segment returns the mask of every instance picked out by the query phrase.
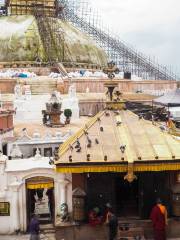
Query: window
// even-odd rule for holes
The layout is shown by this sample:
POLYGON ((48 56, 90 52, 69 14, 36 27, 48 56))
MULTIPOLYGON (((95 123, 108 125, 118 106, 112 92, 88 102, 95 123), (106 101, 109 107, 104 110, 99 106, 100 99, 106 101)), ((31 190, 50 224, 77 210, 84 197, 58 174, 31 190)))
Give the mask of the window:
POLYGON ((47 157, 52 157, 52 148, 44 148, 44 156, 47 157))

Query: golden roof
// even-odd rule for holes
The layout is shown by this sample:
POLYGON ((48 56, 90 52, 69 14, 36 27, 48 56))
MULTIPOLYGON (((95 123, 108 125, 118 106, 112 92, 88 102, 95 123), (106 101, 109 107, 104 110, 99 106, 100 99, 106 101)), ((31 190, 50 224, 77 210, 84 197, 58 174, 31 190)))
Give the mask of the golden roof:
MULTIPOLYGON (((154 165, 148 167, 149 171, 167 170, 171 170, 173 164, 177 165, 178 160, 180 160, 180 143, 169 134, 167 132, 163 131, 157 126, 153 125, 152 122, 141 119, 136 115, 129 111, 120 111, 119 113, 111 111, 106 112, 102 112, 93 118, 92 118, 90 122, 61 146, 59 150, 59 159, 56 163, 58 169, 63 168, 59 171, 64 171, 68 166, 81 167, 89 165, 90 166, 95 166, 99 165, 104 166, 104 171, 112 171, 115 166, 117 171, 127 171, 127 164, 134 164, 134 171, 143 171, 142 167, 150 163, 154 165), (78 149, 77 138, 80 144, 80 152, 77 152, 78 149), (168 168, 163 168, 165 163, 172 166, 168 168), (156 168, 156 166, 161 163, 161 168, 156 168), (91 143, 88 147, 89 139, 91 143), (125 146, 125 150, 123 152, 123 146, 125 146)), ((174 168, 176 170, 180 169, 180 164, 174 168)), ((79 172, 79 169, 71 172, 79 172)), ((86 170, 90 172, 94 170, 88 169, 86 170)), ((96 171, 98 171, 96 166, 96 171)))

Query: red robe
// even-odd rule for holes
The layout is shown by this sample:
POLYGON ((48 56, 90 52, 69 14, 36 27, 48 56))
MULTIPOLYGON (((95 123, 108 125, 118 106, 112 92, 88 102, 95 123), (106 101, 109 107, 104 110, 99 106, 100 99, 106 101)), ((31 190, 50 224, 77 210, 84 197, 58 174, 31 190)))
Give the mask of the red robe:
POLYGON ((151 213, 150 217, 153 223, 154 233, 154 239, 157 240, 165 240, 166 238, 166 215, 162 212, 158 206, 157 204, 152 210, 151 213))
POLYGON ((95 212, 92 210, 91 210, 88 215, 89 220, 89 224, 94 227, 101 224, 102 222, 101 218, 97 216, 96 212, 95 212))

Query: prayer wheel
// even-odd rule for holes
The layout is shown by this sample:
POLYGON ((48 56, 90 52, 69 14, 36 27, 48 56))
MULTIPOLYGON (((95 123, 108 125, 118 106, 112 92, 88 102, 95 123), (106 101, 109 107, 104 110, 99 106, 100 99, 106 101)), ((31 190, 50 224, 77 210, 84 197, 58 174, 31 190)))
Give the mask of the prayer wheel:
POLYGON ((73 191, 73 220, 76 222, 83 222, 85 219, 85 197, 86 195, 84 191, 80 189, 75 189, 77 190, 73 191))

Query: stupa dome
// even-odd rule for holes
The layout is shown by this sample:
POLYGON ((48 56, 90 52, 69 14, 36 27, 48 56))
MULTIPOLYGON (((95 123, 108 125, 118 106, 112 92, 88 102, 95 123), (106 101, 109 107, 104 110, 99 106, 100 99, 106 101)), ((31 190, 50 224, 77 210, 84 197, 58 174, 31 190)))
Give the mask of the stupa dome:
MULTIPOLYGON (((11 16, 5 16, 0 18, 0 27, 1 31, 0 38, 0 62, 32 61, 37 61, 38 58, 43 62, 47 62, 47 57, 46 50, 44 46, 40 32, 42 31, 41 27, 38 23, 35 17, 31 15, 13 15, 11 16)), ((55 46, 53 46, 54 51, 49 51, 51 58, 55 58, 56 51, 62 51, 62 62, 69 63, 80 63, 93 64, 101 66, 105 65, 107 62, 107 58, 105 52, 99 47, 96 44, 92 39, 82 32, 73 26, 71 23, 63 21, 57 18, 53 18, 54 23, 55 22, 57 30, 62 37, 59 41, 54 41, 55 46)), ((53 31, 51 27, 48 31, 53 31)))

